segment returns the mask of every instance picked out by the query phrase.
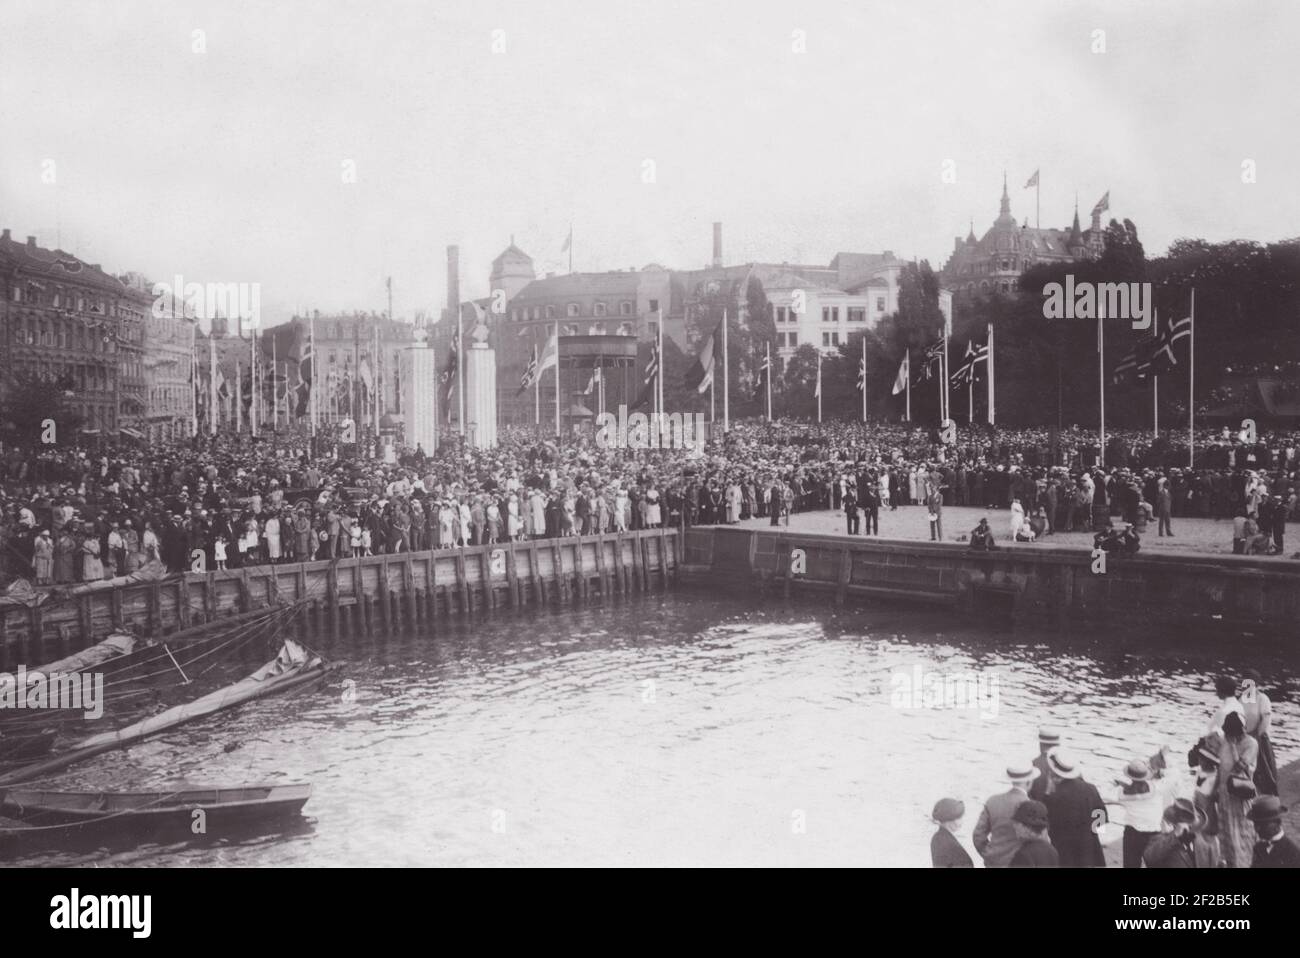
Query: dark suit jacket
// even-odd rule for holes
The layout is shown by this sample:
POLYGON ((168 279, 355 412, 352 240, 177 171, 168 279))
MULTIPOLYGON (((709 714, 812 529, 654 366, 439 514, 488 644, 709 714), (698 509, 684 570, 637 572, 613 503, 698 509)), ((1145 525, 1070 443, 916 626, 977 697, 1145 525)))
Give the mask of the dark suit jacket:
POLYGON ((1093 826, 1095 822, 1105 822, 1105 806, 1095 786, 1079 778, 1059 781, 1053 792, 1046 799, 1049 821, 1049 832, 1052 844, 1060 854, 1060 864, 1064 867, 1104 867, 1105 861, 1098 835, 1093 826), (1101 814, 1093 817, 1099 809, 1101 814))
POLYGON ((932 837, 931 842, 931 851, 933 867, 940 868, 973 868, 973 862, 969 855, 956 838, 948 829, 940 827, 932 837))
POLYGON ((1280 839, 1270 845, 1264 841, 1260 841, 1255 844, 1251 868, 1293 868, 1300 867, 1300 848, 1290 837, 1283 835, 1280 839))
POLYGON ((1012 858, 1010 864, 1011 868, 1024 867, 1038 868, 1045 867, 1059 867, 1061 863, 1060 856, 1051 843, 1044 839, 1039 838, 1027 841, 1023 843, 1012 858))

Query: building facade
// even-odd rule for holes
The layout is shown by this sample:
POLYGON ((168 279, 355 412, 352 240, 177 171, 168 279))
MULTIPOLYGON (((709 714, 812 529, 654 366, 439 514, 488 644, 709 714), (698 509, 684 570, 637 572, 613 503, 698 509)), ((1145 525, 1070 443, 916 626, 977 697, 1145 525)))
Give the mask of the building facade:
POLYGON ((193 317, 174 311, 171 303, 153 297, 153 284, 140 273, 125 274, 123 280, 134 297, 147 298, 149 306, 142 319, 144 413, 139 429, 150 443, 168 442, 186 438, 193 434, 196 412, 196 397, 194 385, 197 322, 193 317))

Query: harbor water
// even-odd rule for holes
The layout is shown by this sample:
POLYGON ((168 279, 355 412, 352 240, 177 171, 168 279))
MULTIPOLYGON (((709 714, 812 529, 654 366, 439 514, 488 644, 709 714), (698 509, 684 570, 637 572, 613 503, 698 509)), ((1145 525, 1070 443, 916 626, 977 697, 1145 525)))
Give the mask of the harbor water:
POLYGON ((999 781, 1007 761, 1034 756, 1039 724, 1059 725, 1102 792, 1129 759, 1171 745, 1178 765, 1209 719, 1214 674, 1256 668, 1275 704, 1274 741, 1280 765, 1300 755, 1295 699, 1300 673, 1282 645, 1253 640, 1225 653, 1221 645, 1188 646, 1164 637, 1041 634, 975 629, 939 613, 899 609, 852 610, 678 592, 575 608, 552 608, 440 622, 435 633, 316 644, 345 667, 325 688, 252 704, 80 766, 48 787, 147 788, 309 781, 315 786, 305 825, 286 834, 26 856, 7 864, 576 866, 759 865, 928 866, 929 812, 937 798, 950 794, 967 802, 967 836, 983 799, 1006 786, 999 781))

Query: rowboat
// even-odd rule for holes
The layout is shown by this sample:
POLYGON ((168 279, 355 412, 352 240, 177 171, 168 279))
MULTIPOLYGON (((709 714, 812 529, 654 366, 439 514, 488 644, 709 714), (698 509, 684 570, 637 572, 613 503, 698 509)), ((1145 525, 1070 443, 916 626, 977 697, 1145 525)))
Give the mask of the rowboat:
POLYGON ((118 729, 84 739, 74 748, 45 760, 0 775, 0 787, 46 777, 85 759, 127 746, 182 725, 257 698, 318 682, 324 678, 334 666, 291 640, 285 640, 278 655, 246 678, 209 694, 118 729))
POLYGON ((15 789, 3 793, 0 814, 21 824, 0 828, 0 842, 7 847, 40 845, 80 839, 112 841, 122 839, 165 841, 200 836, 213 839, 294 822, 311 796, 310 783, 245 787, 121 792, 57 791, 15 789), (195 829, 201 813, 202 829, 195 829))

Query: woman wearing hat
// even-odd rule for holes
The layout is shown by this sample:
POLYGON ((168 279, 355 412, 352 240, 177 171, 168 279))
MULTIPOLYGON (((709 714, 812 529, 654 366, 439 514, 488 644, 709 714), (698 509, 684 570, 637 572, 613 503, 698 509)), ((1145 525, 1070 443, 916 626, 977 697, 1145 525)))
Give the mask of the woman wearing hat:
POLYGON ((1013 823, 1020 845, 1010 863, 1010 867, 1017 868, 1059 867, 1063 862, 1055 846, 1043 836, 1049 825, 1049 816, 1047 808, 1043 803, 1031 799, 1018 805, 1013 814, 1013 823))
POLYGON ((1155 777, 1147 760, 1135 759, 1128 763, 1123 776, 1116 781, 1120 786, 1117 804, 1123 809, 1125 826, 1123 833, 1123 868, 1141 868, 1143 854, 1148 843, 1160 834, 1166 800, 1166 790, 1161 786, 1168 780, 1155 777))
POLYGON ((939 826, 931 840, 932 866, 938 868, 974 868, 973 861, 955 835, 960 831, 964 815, 964 803, 959 800, 951 798, 942 798, 934 806, 932 817, 934 822, 939 826))
POLYGON ((1254 777, 1256 788, 1261 795, 1278 795, 1276 761, 1270 739, 1272 709, 1269 697, 1257 688, 1260 677, 1256 670, 1247 670, 1244 674, 1239 688, 1237 697, 1243 708, 1243 718, 1246 731, 1259 745, 1259 756, 1254 777))
POLYGON ((1223 731, 1209 740, 1217 745, 1219 762, 1215 798, 1223 854, 1227 867, 1250 867, 1255 836, 1246 813, 1250 802, 1257 794, 1253 779, 1258 757, 1259 745, 1245 731, 1241 713, 1235 711, 1229 713, 1223 721, 1223 731))

